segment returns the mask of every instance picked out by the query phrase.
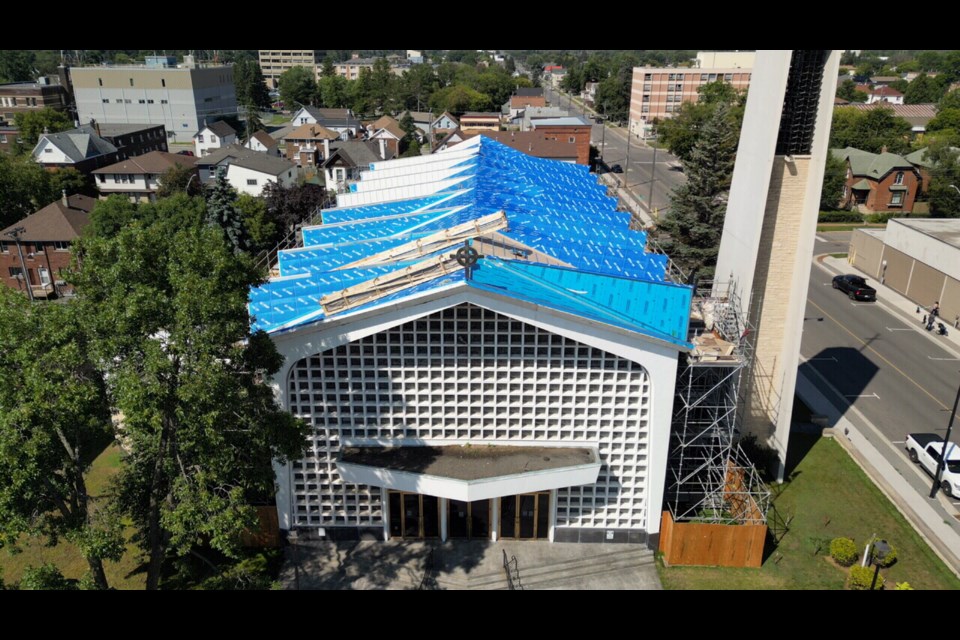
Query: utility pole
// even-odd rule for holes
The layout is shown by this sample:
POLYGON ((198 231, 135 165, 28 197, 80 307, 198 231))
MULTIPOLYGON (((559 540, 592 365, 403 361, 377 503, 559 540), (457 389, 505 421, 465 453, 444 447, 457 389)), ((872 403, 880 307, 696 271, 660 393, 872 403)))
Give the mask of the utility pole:
POLYGON ((19 238, 25 232, 25 228, 21 226, 13 229, 5 234, 13 239, 16 244, 22 271, 21 274, 24 280, 29 299, 33 302, 35 301, 32 291, 31 283, 29 277, 29 273, 26 267, 19 238))
POLYGON ((656 161, 657 147, 655 142, 652 144, 653 148, 653 158, 651 168, 651 177, 649 193, 648 209, 652 217, 654 209, 653 201, 656 165, 656 161))
MULTIPOLYGON (((948 424, 943 447, 940 453, 940 459, 939 459, 929 498, 936 498, 939 489, 943 471, 946 463, 946 458, 950 450, 950 439, 955 416, 960 402, 960 386, 958 386, 958 390, 948 424)), ((952 491, 947 494, 952 494, 952 491)))

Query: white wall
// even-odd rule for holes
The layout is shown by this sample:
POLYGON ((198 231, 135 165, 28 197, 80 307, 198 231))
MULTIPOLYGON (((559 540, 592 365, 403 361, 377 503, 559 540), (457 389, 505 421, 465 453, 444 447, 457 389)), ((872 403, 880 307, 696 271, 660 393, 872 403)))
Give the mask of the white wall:
POLYGON ((41 164, 74 164, 72 160, 50 141, 44 138, 38 143, 38 147, 34 151, 34 157, 35 161, 41 164))
POLYGON ((204 128, 194 140, 195 146, 195 153, 197 157, 202 157, 209 154, 213 150, 219 149, 225 146, 232 145, 236 140, 235 134, 225 137, 221 137, 211 132, 208 128, 204 128), (199 141, 202 136, 203 142, 199 141))
POLYGON ((226 176, 228 182, 240 193, 245 193, 254 196, 260 196, 265 185, 269 182, 276 182, 278 179, 283 186, 290 186, 296 181, 296 169, 292 167, 277 177, 232 164, 227 167, 226 176), (252 180, 257 184, 248 184, 252 180))
POLYGON ((950 233, 955 238, 960 237, 960 220, 911 220, 908 224, 920 227, 923 231, 916 230, 896 218, 888 221, 884 238, 885 244, 914 258, 946 274, 955 279, 960 281, 960 248, 937 239, 932 235, 950 233))

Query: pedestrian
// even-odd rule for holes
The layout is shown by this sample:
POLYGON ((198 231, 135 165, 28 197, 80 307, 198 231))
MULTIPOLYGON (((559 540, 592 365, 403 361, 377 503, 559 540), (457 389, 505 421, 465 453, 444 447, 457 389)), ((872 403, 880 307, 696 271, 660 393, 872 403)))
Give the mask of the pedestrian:
POLYGON ((936 300, 930 311, 930 315, 934 317, 938 317, 939 315, 939 302, 937 301, 936 300))

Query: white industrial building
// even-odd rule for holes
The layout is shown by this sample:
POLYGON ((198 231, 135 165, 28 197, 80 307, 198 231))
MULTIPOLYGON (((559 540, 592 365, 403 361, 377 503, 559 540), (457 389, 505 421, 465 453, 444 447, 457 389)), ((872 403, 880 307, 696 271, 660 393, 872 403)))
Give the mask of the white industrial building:
POLYGON ((338 208, 322 211, 323 225, 303 229, 303 247, 279 253, 279 275, 251 292, 250 312, 256 326, 269 332, 286 362, 273 381, 282 406, 313 426, 303 458, 276 466, 280 528, 318 537, 541 539, 556 541, 655 543, 660 527, 679 353, 686 353, 692 288, 667 281, 665 255, 647 253, 645 232, 628 230, 629 219, 584 167, 531 157, 486 138, 478 137, 433 155, 373 163, 338 201, 338 208))

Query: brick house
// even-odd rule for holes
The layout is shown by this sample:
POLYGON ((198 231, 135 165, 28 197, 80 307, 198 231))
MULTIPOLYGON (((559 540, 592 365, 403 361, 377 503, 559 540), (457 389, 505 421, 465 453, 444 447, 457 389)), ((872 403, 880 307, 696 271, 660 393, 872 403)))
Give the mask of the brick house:
POLYGON ((920 171, 904 157, 884 151, 878 154, 849 147, 843 149, 833 149, 832 154, 847 163, 847 177, 840 206, 865 213, 896 212, 911 213, 922 182, 920 171))
POLYGON ((330 143, 340 139, 341 134, 316 123, 308 123, 299 126, 284 137, 286 158, 301 167, 317 166, 330 155, 330 143))
POLYGON ((537 119, 531 120, 531 125, 534 131, 539 132, 546 138, 569 143, 575 144, 577 148, 577 164, 589 165, 590 142, 592 129, 591 124, 576 116, 567 116, 569 117, 537 119))
POLYGON ((26 292, 26 282, 29 282, 33 298, 44 298, 72 294, 72 287, 63 280, 71 259, 70 245, 79 235, 89 221, 89 215, 97 203, 96 199, 81 195, 68 196, 61 198, 0 232, 0 280, 5 286, 26 292))

